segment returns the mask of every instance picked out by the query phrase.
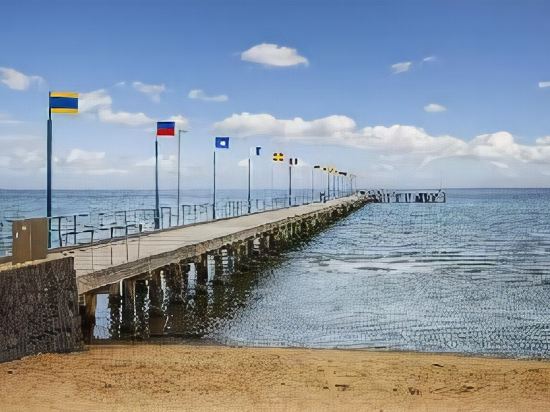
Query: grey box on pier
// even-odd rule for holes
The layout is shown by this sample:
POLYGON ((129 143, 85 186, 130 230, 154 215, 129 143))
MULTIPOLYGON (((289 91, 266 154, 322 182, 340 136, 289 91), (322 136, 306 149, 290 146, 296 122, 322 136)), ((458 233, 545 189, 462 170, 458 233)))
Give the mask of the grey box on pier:
POLYGON ((32 218, 13 222, 12 227, 13 242, 12 249, 12 263, 21 263, 34 260, 44 259, 47 255, 48 225, 46 218, 32 218))

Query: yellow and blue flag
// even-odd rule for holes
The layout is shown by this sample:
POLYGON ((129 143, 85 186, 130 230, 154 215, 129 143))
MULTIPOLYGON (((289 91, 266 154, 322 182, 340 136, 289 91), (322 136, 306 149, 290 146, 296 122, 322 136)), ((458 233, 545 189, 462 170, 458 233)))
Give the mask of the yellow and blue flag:
POLYGON ((78 113, 78 100, 79 94, 74 92, 50 92, 49 99, 49 106, 52 113, 69 113, 73 114, 78 113))

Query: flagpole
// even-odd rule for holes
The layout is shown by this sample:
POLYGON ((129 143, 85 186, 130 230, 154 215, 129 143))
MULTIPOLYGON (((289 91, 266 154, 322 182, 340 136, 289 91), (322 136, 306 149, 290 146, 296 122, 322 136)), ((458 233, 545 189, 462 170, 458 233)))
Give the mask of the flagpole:
POLYGON ((180 218, 180 194, 181 162, 181 132, 185 133, 187 131, 183 130, 178 130, 178 169, 177 190, 177 223, 179 226, 180 218))
POLYGON ((156 135, 155 142, 155 216, 154 221, 155 229, 160 229, 160 224, 159 201, 159 182, 158 159, 158 138, 156 135))
POLYGON ((49 109, 48 113, 47 130, 47 207, 48 229, 48 248, 52 247, 51 246, 51 228, 52 206, 52 128, 51 107, 50 100, 51 96, 51 92, 49 92, 48 97, 48 105, 49 109))
POLYGON ((312 176, 311 183, 311 203, 315 202, 314 201, 313 199, 314 197, 314 170, 315 170, 312 166, 312 171, 311 178, 312 176))
POLYGON ((327 170, 327 195, 329 201, 330 199, 330 174, 328 170, 328 167, 327 170))
POLYGON ((250 152, 249 150, 248 165, 248 194, 247 198, 248 206, 248 212, 250 215, 251 211, 251 161, 250 152))
POLYGON ((178 166, 177 187, 177 224, 179 227, 180 215, 180 185, 181 163, 181 130, 178 130, 178 166))
POLYGON ((214 149, 213 156, 213 220, 217 219, 216 218, 216 152, 214 149))
POLYGON ((292 197, 291 199, 292 193, 292 158, 290 158, 289 169, 289 208, 292 204, 292 197))

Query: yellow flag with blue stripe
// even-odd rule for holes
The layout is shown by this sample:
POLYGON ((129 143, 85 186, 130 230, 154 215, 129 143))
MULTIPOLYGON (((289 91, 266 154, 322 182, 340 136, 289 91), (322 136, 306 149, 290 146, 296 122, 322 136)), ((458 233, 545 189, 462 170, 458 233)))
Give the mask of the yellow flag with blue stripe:
POLYGON ((78 113, 78 102, 79 94, 74 92, 50 92, 49 97, 49 105, 51 113, 65 113, 74 114, 78 113))

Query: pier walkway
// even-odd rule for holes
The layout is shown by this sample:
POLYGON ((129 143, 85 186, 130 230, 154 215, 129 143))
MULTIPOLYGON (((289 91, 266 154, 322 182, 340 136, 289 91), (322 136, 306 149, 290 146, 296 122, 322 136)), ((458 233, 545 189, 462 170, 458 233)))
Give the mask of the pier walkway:
MULTIPOLYGON (((282 229, 293 231, 292 227, 284 226, 295 221, 316 224, 316 219, 320 214, 327 215, 336 210, 345 212, 358 207, 367 201, 365 197, 350 196, 321 203, 316 203, 257 213, 242 216, 171 228, 159 231, 132 235, 82 246, 53 250, 48 255, 46 260, 53 260, 65 257, 73 257, 79 295, 87 293, 108 285, 179 262, 192 259, 227 246, 252 239, 261 239, 266 234, 274 234, 282 229)), ((9 269, 12 264, 0 264, 0 270, 9 269)))

